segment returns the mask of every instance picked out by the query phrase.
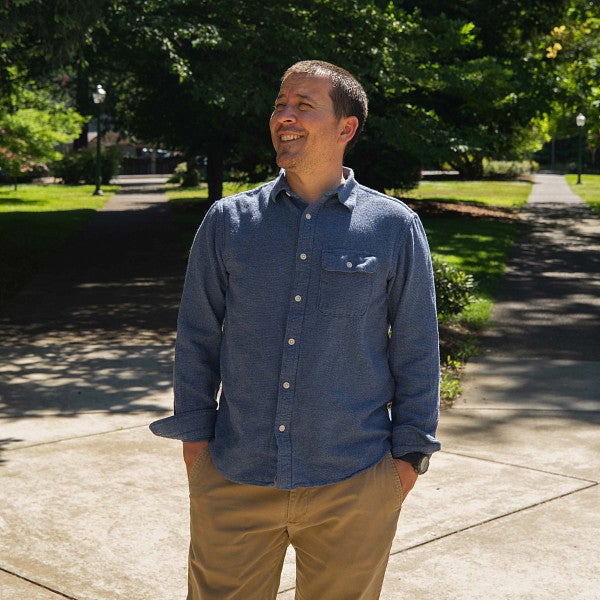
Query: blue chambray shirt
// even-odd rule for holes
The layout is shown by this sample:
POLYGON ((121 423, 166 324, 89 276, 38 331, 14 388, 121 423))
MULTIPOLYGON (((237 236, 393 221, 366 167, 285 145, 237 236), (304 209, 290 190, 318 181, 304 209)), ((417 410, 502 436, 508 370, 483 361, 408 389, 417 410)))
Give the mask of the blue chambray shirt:
POLYGON ((395 457, 411 452, 431 453, 441 448, 435 436, 439 412, 439 352, 433 276, 427 240, 419 217, 400 201, 359 185, 350 169, 345 169, 346 183, 309 205, 290 191, 283 170, 277 179, 253 190, 217 201, 210 209, 198 230, 191 250, 179 315, 174 368, 174 415, 150 424, 154 434, 184 441, 210 440, 210 452, 216 468, 233 482, 286 489, 318 486, 346 480, 374 466, 391 450, 395 457))

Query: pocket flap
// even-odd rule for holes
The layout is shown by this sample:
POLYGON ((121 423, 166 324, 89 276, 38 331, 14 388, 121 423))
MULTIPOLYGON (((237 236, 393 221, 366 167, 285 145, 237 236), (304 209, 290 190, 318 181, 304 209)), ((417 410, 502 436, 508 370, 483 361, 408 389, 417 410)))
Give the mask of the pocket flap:
POLYGON ((375 273, 377 265, 377 257, 354 252, 334 251, 328 251, 322 253, 322 265, 324 270, 329 271, 352 273, 375 273))

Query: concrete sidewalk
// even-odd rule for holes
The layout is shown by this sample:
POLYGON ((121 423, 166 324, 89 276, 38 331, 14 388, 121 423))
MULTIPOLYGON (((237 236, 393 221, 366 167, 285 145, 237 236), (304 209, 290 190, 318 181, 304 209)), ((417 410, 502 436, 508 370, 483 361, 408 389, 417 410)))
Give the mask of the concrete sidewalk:
MULTIPOLYGON (((423 505, 413 518, 430 525, 437 524, 437 503, 445 503, 448 535, 437 533, 430 543, 403 551, 392 557, 385 598, 400 598, 403 589, 410 598, 438 597, 445 599, 600 599, 600 566, 598 560, 600 525, 600 390, 600 221, 572 192, 561 175, 538 175, 524 214, 529 229, 516 248, 491 318, 495 324, 482 339, 480 354, 467 365, 461 400, 451 410, 443 412, 439 434, 443 444, 442 460, 435 460, 431 479, 422 477, 417 493, 423 495, 423 505)), ((412 511, 417 497, 409 497, 412 511)))
MULTIPOLYGON (((0 405, 2 412, 0 443, 0 600, 50 600, 68 598, 79 600, 177 600, 185 597, 187 538, 187 490, 179 443, 156 438, 147 429, 148 422, 171 411, 171 364, 176 312, 185 265, 176 230, 170 227, 160 182, 133 180, 111 199, 52 267, 0 314, 0 405)), ((559 175, 538 175, 525 215, 531 228, 517 248, 493 315, 496 327, 483 338, 481 354, 467 365, 462 400, 442 415, 440 435, 444 446, 405 503, 381 598, 500 599, 600 598, 600 567, 598 563, 600 448, 599 408, 600 356, 600 223, 572 193, 559 175)), ((281 581, 280 600, 294 598, 294 565, 290 551, 281 581)))

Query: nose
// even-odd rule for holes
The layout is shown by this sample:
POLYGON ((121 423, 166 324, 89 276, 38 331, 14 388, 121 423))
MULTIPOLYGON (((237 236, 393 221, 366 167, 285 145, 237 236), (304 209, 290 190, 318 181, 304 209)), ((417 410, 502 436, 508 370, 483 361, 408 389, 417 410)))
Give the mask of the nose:
POLYGON ((275 110, 273 114, 273 118, 277 123, 284 124, 288 124, 296 121, 297 117, 294 108, 289 105, 286 105, 275 110))

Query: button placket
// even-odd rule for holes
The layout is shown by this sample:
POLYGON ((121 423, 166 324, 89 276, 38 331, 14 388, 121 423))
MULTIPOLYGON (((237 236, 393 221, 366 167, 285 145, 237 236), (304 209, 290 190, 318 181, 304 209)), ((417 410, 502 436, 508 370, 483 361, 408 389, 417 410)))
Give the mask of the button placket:
POLYGON ((282 352, 282 360, 280 374, 281 385, 278 397, 277 410, 275 425, 278 450, 278 463, 277 482, 280 487, 290 487, 292 483, 291 462, 291 418, 295 393, 294 386, 299 361, 302 332, 306 303, 303 299, 307 298, 310 269, 310 261, 314 231, 315 217, 319 207, 310 206, 304 213, 299 222, 299 229, 296 253, 297 258, 293 282, 293 290, 289 306, 282 352))

